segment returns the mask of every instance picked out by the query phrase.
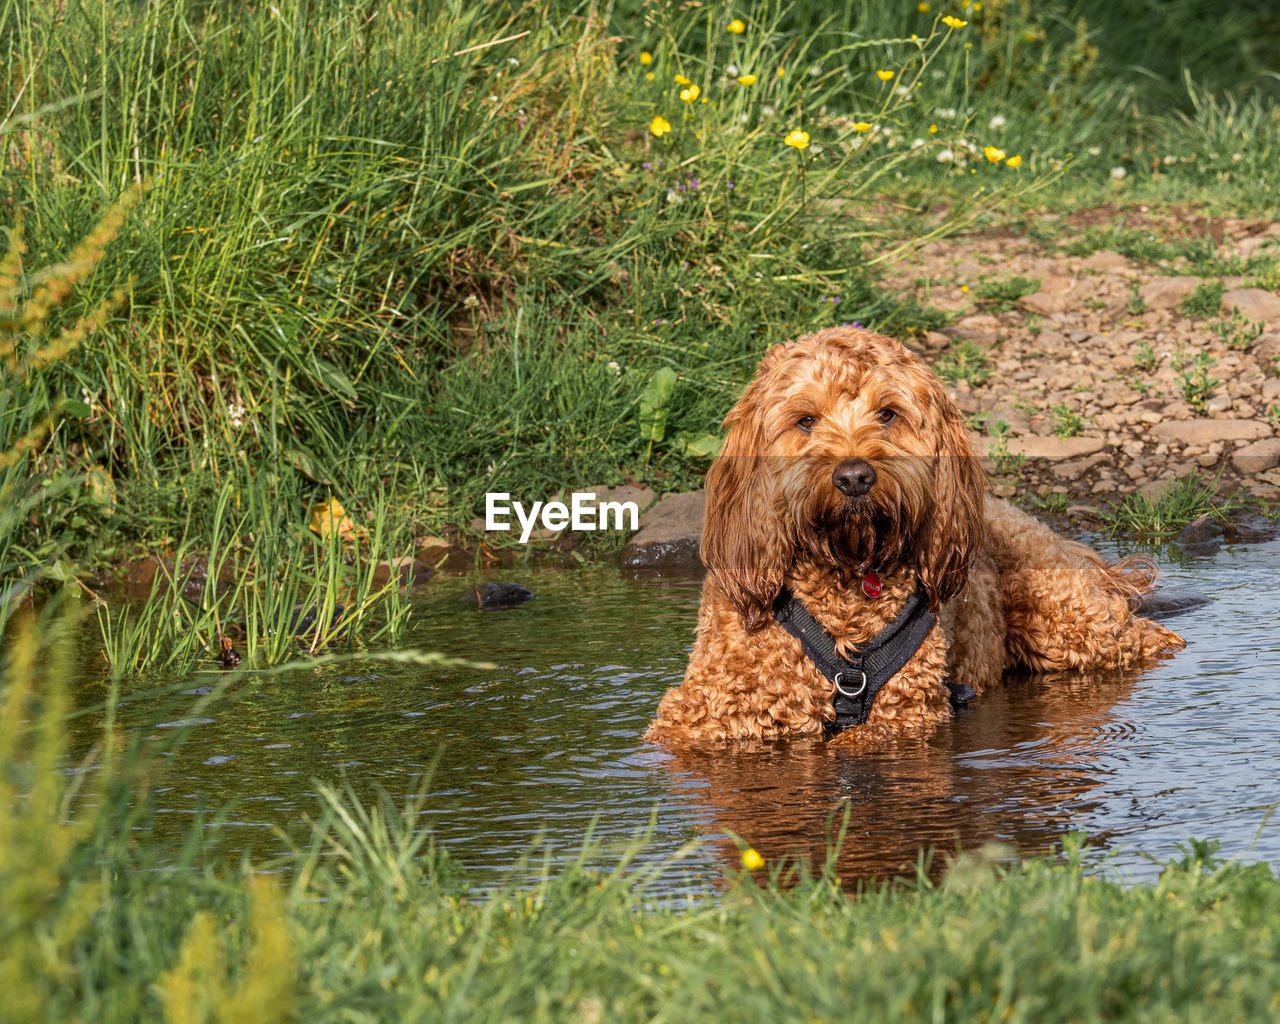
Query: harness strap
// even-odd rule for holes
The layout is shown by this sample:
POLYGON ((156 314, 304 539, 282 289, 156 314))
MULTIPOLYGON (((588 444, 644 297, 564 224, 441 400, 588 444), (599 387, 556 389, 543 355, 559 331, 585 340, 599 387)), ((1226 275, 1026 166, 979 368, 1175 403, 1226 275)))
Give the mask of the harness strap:
MULTIPOLYGON (((859 648, 853 659, 844 658, 836 649, 836 638, 824 629, 799 599, 784 586, 773 604, 775 620, 799 640, 805 653, 825 677, 835 685, 836 691, 833 701, 836 714, 835 721, 827 723, 827 732, 834 732, 865 723, 877 693, 910 659, 919 649, 935 622, 927 602, 918 591, 912 593, 892 622, 859 648)), ((971 689, 949 684, 953 704, 962 703, 974 694, 971 689)))

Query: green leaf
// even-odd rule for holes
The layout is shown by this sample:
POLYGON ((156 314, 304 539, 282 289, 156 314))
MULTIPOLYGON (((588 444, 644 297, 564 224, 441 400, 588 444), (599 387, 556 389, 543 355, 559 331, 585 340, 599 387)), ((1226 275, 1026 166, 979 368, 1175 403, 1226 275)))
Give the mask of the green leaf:
POLYGON ((315 482, 328 485, 333 484, 330 476, 318 457, 304 446, 295 441, 290 446, 288 452, 292 464, 301 472, 315 482))
POLYGON ((60 402, 60 407, 63 413, 74 418, 86 418, 90 416, 92 411, 90 406, 86 403, 80 400, 69 398, 65 398, 60 402))
POLYGON ((358 394, 354 385, 350 378, 335 365, 321 358, 313 357, 312 364, 316 378, 327 390, 337 393, 348 400, 353 402, 357 400, 358 394))
POLYGON ((701 458, 713 457, 719 453, 723 443, 723 438, 719 435, 706 434, 696 438, 681 438, 677 443, 678 449, 687 456, 701 458))
POLYGON ((653 374, 640 397, 639 404, 639 427, 642 441, 657 442, 664 438, 669 409, 669 403, 674 393, 677 380, 676 373, 668 367, 662 367, 653 374))

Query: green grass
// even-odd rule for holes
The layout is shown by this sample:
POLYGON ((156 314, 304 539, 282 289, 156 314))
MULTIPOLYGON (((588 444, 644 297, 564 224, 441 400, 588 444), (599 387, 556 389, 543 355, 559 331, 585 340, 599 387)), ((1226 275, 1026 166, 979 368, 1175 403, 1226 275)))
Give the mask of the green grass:
POLYGON ((1030 278, 1019 276, 1012 277, 985 282, 977 286, 974 293, 979 301, 996 309, 1006 309, 1015 306, 1019 298, 1038 292, 1041 282, 1039 278, 1030 278))
POLYGON ((1221 280, 1211 282, 1203 282, 1196 286, 1195 290, 1180 303, 1179 310, 1184 316, 1204 319, 1219 314, 1225 287, 1221 280))
POLYGON ((1204 516, 1223 520, 1240 505, 1232 498, 1219 496, 1214 486, 1197 474, 1190 474, 1171 482, 1168 486, 1151 495, 1138 492, 1128 495, 1119 505, 1101 510, 1102 519, 1113 533, 1169 534, 1204 516))
POLYGON ((973 385, 980 384, 989 379, 993 372, 990 358, 985 349, 968 339, 959 339, 952 342, 945 354, 940 357, 936 366, 937 373, 944 379, 953 383, 963 380, 973 385))

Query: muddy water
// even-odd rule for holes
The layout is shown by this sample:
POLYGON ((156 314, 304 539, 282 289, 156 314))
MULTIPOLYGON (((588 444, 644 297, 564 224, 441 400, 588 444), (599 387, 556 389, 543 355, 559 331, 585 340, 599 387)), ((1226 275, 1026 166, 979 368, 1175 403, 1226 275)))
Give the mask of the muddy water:
MULTIPOLYGON (((1188 638, 1188 650, 1134 676, 1011 679, 927 742, 872 756, 838 758, 816 743, 800 742, 761 751, 675 754, 639 739, 663 690, 681 679, 696 615, 697 580, 629 580, 610 570, 509 573, 538 592, 532 603, 483 613, 456 600, 464 581, 438 578, 424 588, 406 646, 495 663, 493 671, 357 662, 275 677, 255 696, 207 713, 181 749, 167 757, 156 798, 161 831, 179 835, 199 809, 231 805, 222 843, 262 858, 282 850, 277 828, 299 836, 317 808, 313 780, 348 779, 358 792, 408 795, 421 772, 433 772, 428 817, 436 838, 484 883, 545 844, 559 856, 572 857, 591 828, 608 857, 657 818, 643 858, 661 861, 694 837, 707 837, 693 853, 663 869, 673 891, 710 887, 736 851, 724 834, 737 833, 770 858, 788 854, 822 856, 831 819, 848 806, 849 821, 840 872, 847 881, 911 869, 924 847, 948 852, 998 840, 1026 854, 1046 850, 1067 830, 1084 829, 1132 877, 1148 875, 1188 837, 1218 838, 1229 856, 1280 862, 1280 821, 1267 821, 1280 793, 1280 541, 1191 556, 1173 548, 1158 552, 1165 585, 1203 590, 1212 603, 1166 620, 1188 638)), ((131 708, 123 716, 130 725, 159 737, 185 719, 175 704, 131 708)))

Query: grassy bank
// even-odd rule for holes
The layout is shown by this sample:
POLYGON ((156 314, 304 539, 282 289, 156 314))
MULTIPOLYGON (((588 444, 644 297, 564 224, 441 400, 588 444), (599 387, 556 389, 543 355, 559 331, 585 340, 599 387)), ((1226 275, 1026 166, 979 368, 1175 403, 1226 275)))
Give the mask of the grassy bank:
MULTIPOLYGON (((12 262, 11 308, 39 290, 42 269, 61 265, 123 193, 142 191, 116 236, 40 323, 48 335, 101 310, 80 343, 19 377, 4 371, 0 450, 32 438, 3 468, 2 578, 64 578, 126 551, 209 544, 223 495, 257 487, 276 498, 243 528, 246 539, 295 537, 314 503, 337 497, 362 527, 371 513, 401 555, 423 534, 470 521, 487 489, 534 497, 631 479, 671 490, 700 480, 724 413, 767 344, 817 326, 855 320, 905 335, 944 323, 947 316, 884 291, 876 275, 892 252, 1000 206, 1166 196, 1271 210, 1280 135, 1256 49, 1275 27, 1268 15, 1239 8, 1227 19, 1187 3, 1166 25, 1193 72, 1189 86, 1159 47, 1116 27, 1131 7, 998 2, 955 9, 871 2, 829 19, 802 5, 691 8, 662 4, 307 5, 298 1, 250 8, 99 0, 61 7, 0 3, 6 65, 0 135, 9 154, 0 207, 25 246, 12 262)), ((20 357, 41 343, 21 321, 9 343, 20 357)))
MULTIPOLYGON (((1120 885, 1087 860, 1081 837, 1068 837, 1060 854, 1017 863, 998 851, 962 856, 942 875, 846 893, 829 865, 807 873, 777 863, 729 870, 721 882, 700 881, 702 898, 670 896, 681 862, 640 864, 640 848, 605 852, 585 846, 579 858, 550 869, 537 848, 492 892, 472 892, 466 871, 431 843, 429 788, 403 802, 363 802, 347 790, 319 784, 311 837, 272 863, 231 863, 217 857, 220 825, 196 821, 185 844, 161 840, 152 833, 151 809, 166 785, 165 756, 182 738, 146 739, 108 727, 83 762, 67 765, 65 668, 57 644, 41 651, 34 636, 55 637, 67 624, 52 616, 9 646, 0 693, 0 962, 4 1021, 477 1020, 833 1020, 856 1012, 888 1020, 1247 1020, 1274 1016, 1280 959, 1273 923, 1280 906, 1280 885, 1270 867, 1220 863, 1209 844, 1194 843, 1151 884, 1120 885)), ((206 694, 204 710, 233 694, 206 694)))

